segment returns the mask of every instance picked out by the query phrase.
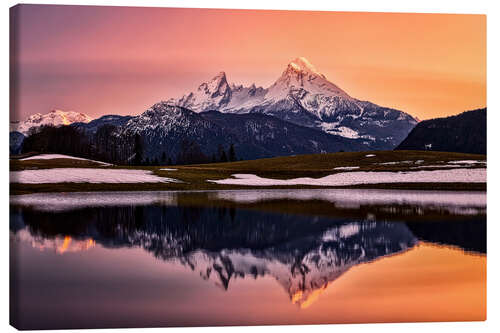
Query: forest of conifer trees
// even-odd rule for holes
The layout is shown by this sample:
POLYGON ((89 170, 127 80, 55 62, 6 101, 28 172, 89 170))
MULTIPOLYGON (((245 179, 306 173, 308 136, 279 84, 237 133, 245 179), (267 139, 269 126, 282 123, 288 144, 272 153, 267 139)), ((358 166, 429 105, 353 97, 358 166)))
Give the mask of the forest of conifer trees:
POLYGON ((56 153, 97 160, 114 164, 129 165, 176 165, 195 164, 238 161, 234 145, 232 143, 226 150, 221 144, 216 151, 209 155, 205 154, 195 141, 184 140, 179 143, 179 153, 175 156, 167 156, 165 151, 158 152, 158 156, 152 158, 144 156, 144 142, 138 133, 132 136, 119 136, 115 134, 116 127, 112 125, 102 125, 92 136, 77 128, 70 126, 42 126, 38 128, 33 128, 23 142, 22 153, 36 152, 41 153, 56 153))

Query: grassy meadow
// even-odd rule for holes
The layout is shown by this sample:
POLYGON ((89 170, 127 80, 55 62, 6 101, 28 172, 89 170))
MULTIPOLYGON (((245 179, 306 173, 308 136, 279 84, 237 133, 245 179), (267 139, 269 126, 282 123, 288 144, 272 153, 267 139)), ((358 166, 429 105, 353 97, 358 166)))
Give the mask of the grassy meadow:
MULTIPOLYGON (((365 152, 346 152, 322 154, 302 155, 233 162, 192 165, 138 166, 106 166, 92 161, 69 159, 54 159, 48 160, 38 159, 26 160, 10 159, 10 170, 15 171, 54 168, 101 168, 138 169, 149 170, 159 176, 173 178, 182 181, 181 183, 101 184, 85 183, 27 184, 11 183, 11 194, 19 194, 40 192, 101 191, 180 190, 210 190, 233 189, 252 189, 252 186, 218 185, 206 181, 229 178, 233 174, 254 174, 261 177, 279 179, 286 179, 303 177, 318 178, 341 172, 376 171, 388 171, 393 172, 443 169, 440 166, 453 161, 472 160, 486 161, 486 155, 423 151, 369 151, 365 152), (346 167, 360 167, 353 170, 337 169, 346 167)), ((349 186, 344 186, 351 188, 381 188, 404 189, 447 190, 486 190, 486 183, 399 183, 395 184, 372 184, 349 186)), ((281 186, 281 188, 313 188, 318 186, 281 186)), ((484 167, 484 165, 470 165, 471 168, 484 167)), ((280 188, 280 186, 262 187, 255 188, 280 188)))

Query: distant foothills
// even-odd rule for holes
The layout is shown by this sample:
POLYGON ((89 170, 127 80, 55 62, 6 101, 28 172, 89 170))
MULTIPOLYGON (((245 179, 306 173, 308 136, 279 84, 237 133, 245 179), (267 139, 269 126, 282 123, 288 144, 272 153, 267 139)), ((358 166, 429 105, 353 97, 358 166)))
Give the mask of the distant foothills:
POLYGON ((467 112, 452 117, 421 121, 402 111, 378 105, 352 97, 330 81, 302 56, 290 62, 279 78, 269 88, 228 84, 225 72, 220 72, 210 81, 200 84, 197 89, 178 98, 173 98, 157 103, 143 113, 136 116, 107 115, 94 119, 82 113, 55 110, 45 114, 37 113, 20 122, 11 122, 10 143, 10 155, 32 152, 45 152, 69 154, 119 164, 147 165, 209 163, 294 155, 348 151, 389 150, 395 149, 447 151, 486 154, 486 108, 467 112))

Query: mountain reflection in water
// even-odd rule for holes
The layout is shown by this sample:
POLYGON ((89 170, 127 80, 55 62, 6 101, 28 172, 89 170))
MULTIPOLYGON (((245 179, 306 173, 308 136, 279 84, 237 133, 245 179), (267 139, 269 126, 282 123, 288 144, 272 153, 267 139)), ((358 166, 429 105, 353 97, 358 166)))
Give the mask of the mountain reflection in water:
MULTIPOLYGON (((386 256, 402 253, 415 246, 422 240, 481 254, 486 252, 486 220, 484 215, 452 215, 448 212, 437 216, 435 209, 426 223, 401 214, 401 205, 363 205, 352 208, 330 211, 332 202, 320 201, 267 200, 263 207, 228 204, 224 202, 210 200, 211 195, 198 193, 192 197, 182 194, 176 195, 174 201, 153 202, 142 205, 123 204, 94 206, 79 205, 57 210, 45 210, 33 205, 11 203, 11 226, 12 242, 29 242, 33 247, 44 251, 52 249, 57 253, 88 250, 97 245, 108 249, 141 248, 162 261, 181 265, 224 290, 228 290, 236 279, 272 277, 286 292, 291 302, 302 308, 308 307, 329 285, 352 267, 386 256), (295 205, 325 205, 325 214, 296 213, 295 205), (382 211, 384 219, 376 218, 382 211), (397 215, 387 215, 388 211, 397 215)), ((416 207, 403 203, 406 210, 414 211, 416 207)))

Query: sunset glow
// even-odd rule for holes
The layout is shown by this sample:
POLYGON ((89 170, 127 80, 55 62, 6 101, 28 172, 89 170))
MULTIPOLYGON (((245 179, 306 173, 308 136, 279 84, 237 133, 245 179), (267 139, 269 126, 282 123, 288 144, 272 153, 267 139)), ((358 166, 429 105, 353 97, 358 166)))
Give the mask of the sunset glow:
POLYGON ((16 64, 19 81, 10 109, 11 120, 23 119, 34 112, 46 113, 54 108, 82 112, 94 117, 106 114, 139 114, 156 102, 191 91, 221 71, 225 71, 230 82, 239 84, 269 86, 276 80, 292 59, 302 56, 308 59, 318 71, 353 97, 402 110, 422 119, 451 115, 467 110, 486 106, 486 15, 413 14, 232 10, 22 5, 20 12, 21 22, 17 27, 16 64))
POLYGON ((348 322, 398 321, 413 321, 418 319, 428 321, 442 321, 459 320, 465 318, 469 320, 485 320, 486 306, 486 256, 470 254, 464 256, 462 250, 423 242, 405 253, 387 257, 354 267, 337 279, 313 291, 305 299, 301 290, 293 295, 291 301, 302 309, 312 307, 319 317, 335 314, 336 320, 348 322), (457 280, 450 284, 449 273, 453 275, 457 280), (442 313, 438 309, 448 309, 449 313, 442 313))
POLYGON ((242 326, 465 321, 486 321, 487 236, 487 128, 486 15, 358 12, 51 5, 17 5, 10 8, 9 236, 10 256, 10 325, 21 330, 242 326))

